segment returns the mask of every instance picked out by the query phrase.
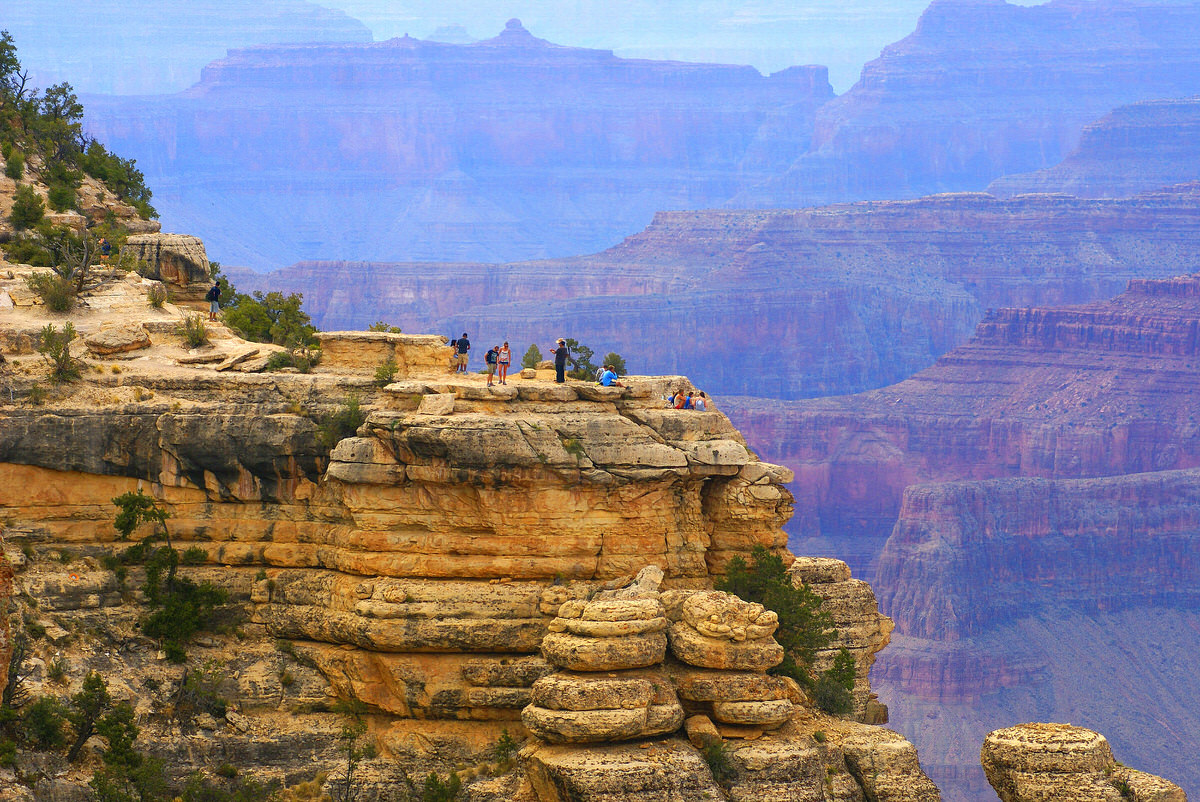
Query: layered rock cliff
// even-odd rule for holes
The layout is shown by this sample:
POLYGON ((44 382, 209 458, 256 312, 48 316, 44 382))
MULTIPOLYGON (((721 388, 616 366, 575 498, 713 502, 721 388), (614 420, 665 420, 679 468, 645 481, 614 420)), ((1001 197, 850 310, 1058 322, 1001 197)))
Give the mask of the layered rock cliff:
POLYGON ((383 318, 411 330, 470 332, 476 342, 548 343, 561 334, 624 355, 632 370, 702 376, 709 392, 791 398, 861 391, 906 378, 965 341, 986 307, 1079 303, 1116 295, 1132 277, 1174 275, 1190 269, 1190 248, 1200 230, 1200 196, 1192 186, 1122 201, 1085 201, 1054 196, 998 200, 986 195, 936 196, 913 201, 850 204, 803 210, 748 212, 720 211, 660 213, 646 230, 601 253, 569 259, 507 264, 365 264, 349 262, 304 263, 266 276, 238 275, 238 285, 302 292, 319 325, 329 328, 362 327, 383 318))
MULTIPOLYGON (((870 590, 838 562, 797 561, 794 573, 828 598, 839 637, 817 657, 820 671, 846 646, 856 663, 853 717, 832 718, 815 709, 800 688, 761 673, 783 657, 772 637, 774 614, 706 590, 731 558, 758 544, 789 558, 781 526, 791 510, 787 470, 756 459, 722 413, 664 409, 662 395, 692 386, 684 377, 630 377, 623 387, 553 383, 544 370, 489 388, 481 376, 447 374, 444 338, 401 334, 325 333, 320 366, 312 374, 264 373, 258 349, 210 323, 210 346, 188 351, 175 331, 182 309, 147 307, 141 277, 108 276, 86 295, 73 321, 85 338, 74 346, 85 378, 36 394, 45 369, 26 338, 5 336, 7 392, 0 399, 0 518, 6 554, 18 570, 11 601, 32 651, 21 665, 29 693, 60 695, 77 690, 88 669, 103 672, 115 697, 134 704, 142 749, 165 761, 173 778, 230 764, 247 775, 294 784, 323 772, 330 783, 345 779, 344 716, 330 711, 335 700, 362 702, 377 755, 357 768, 354 781, 367 798, 405 800, 413 779, 488 762, 502 733, 524 739, 527 729, 560 747, 531 740, 512 773, 471 785, 474 800, 550 800, 568 786, 576 799, 618 799, 636 791, 688 800, 750 794, 779 799, 818 794, 840 799, 936 800, 911 745, 895 734, 856 721, 882 711, 871 699, 866 672, 891 631, 870 590), (164 505, 172 544, 186 555, 181 573, 224 589, 226 629, 186 642, 189 664, 176 667, 137 626, 145 610, 140 567, 115 570, 114 496, 140 489, 164 505), (685 705, 690 714, 711 716, 732 773, 715 779, 696 749, 677 734, 685 705), (118 326, 145 334, 142 345, 128 353, 96 355, 92 336, 118 326), (199 670, 220 704, 183 701, 186 670, 199 670), (357 404, 367 411, 358 428, 328 438, 330 416, 357 404), (391 356, 398 380, 380 389, 374 370, 391 356), (617 682, 587 671, 631 671, 617 682)), ((97 758, 92 751, 77 766, 20 751, 17 766, 40 760, 27 800, 78 790, 97 758)), ((10 311, 33 331, 47 318, 36 305, 10 311)))
POLYGON ((538 39, 513 20, 499 36, 465 45, 401 38, 379 43, 248 48, 206 66, 200 83, 179 95, 150 98, 89 97, 89 130, 105 143, 134 157, 155 187, 156 204, 172 225, 200 233, 221 262, 267 268, 307 258, 473 260, 524 259, 593 252, 642 227, 661 209, 712 207, 728 199, 747 180, 764 178, 793 160, 808 147, 813 112, 833 96, 824 67, 793 67, 765 77, 751 67, 619 59, 609 51, 562 47, 538 39))
POLYGON ((898 729, 916 742, 948 799, 991 798, 972 747, 989 730, 1021 720, 1076 721, 1103 731, 1120 750, 1150 770, 1174 776, 1193 789, 1198 781, 1184 745, 1200 736, 1200 721, 1183 700, 1200 690, 1191 630, 1196 626, 1197 567, 1193 558, 1198 486, 1195 412, 1190 401, 1200 326, 1200 275, 1166 280, 1136 280, 1115 300, 1071 308, 996 310, 984 319, 971 342, 905 382, 860 396, 771 405, 726 405, 752 439, 768 444, 763 453, 796 469, 796 549, 842 556, 879 588, 882 608, 897 621, 892 646, 876 667, 874 679, 898 729))
POLYGON ((762 206, 814 204, 853 199, 912 197, 933 192, 979 190, 998 177, 1052 166, 1074 148, 1084 127, 1116 107, 1143 100, 1191 96, 1200 91, 1196 44, 1200 39, 1200 7, 1193 3, 1128 2, 1111 0, 1083 5, 1062 0, 1031 6, 1009 4, 1003 0, 937 0, 924 12, 914 34, 884 49, 879 58, 865 66, 858 84, 819 111, 811 149, 784 174, 738 196, 736 204, 762 206))
POLYGON ((1083 129, 1078 146, 1058 164, 1032 173, 1002 177, 989 185, 989 192, 1001 196, 1032 192, 1061 192, 1084 197, 1126 197, 1158 187, 1200 180, 1200 97, 1149 101, 1119 108, 1083 129))

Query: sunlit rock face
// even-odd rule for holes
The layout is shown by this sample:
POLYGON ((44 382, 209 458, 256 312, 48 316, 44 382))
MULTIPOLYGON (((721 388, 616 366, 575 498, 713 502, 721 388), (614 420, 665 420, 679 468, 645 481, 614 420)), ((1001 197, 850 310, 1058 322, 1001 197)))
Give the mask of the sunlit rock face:
POLYGON ((760 180, 788 165, 808 147, 815 108, 833 97, 824 67, 794 67, 766 77, 751 67, 619 59, 608 51, 561 47, 535 37, 515 20, 497 37, 466 45, 402 38, 369 44, 268 46, 239 50, 205 68, 200 84, 178 95, 152 98, 92 98, 88 124, 97 137, 137 159, 155 190, 155 200, 166 219, 203 235, 215 258, 226 263, 277 267, 303 258, 483 260, 560 256, 598 250, 641 228, 661 209, 712 207, 729 199, 748 179, 760 180))

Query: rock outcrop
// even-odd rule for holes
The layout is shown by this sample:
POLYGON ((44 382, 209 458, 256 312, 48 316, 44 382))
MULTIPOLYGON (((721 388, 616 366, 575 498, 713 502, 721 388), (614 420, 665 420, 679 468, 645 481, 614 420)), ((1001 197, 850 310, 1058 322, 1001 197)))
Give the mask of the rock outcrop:
POLYGON ((202 300, 205 293, 211 285, 211 268, 204 244, 198 237, 187 235, 154 233, 133 235, 127 238, 120 252, 121 259, 143 267, 139 272, 147 277, 167 284, 176 297, 182 300, 202 300))
POLYGON ((1188 188, 1121 201, 1086 201, 1057 197, 998 200, 986 195, 938 196, 914 201, 853 204, 790 211, 661 213, 647 230, 602 253, 570 259, 496 265, 306 263, 265 276, 238 275, 238 286, 302 292, 321 328, 363 327, 383 318, 417 331, 470 332, 475 342, 542 343, 558 332, 624 355, 632 369, 703 376, 708 392, 791 398, 854 392, 903 380, 967 339, 988 307, 1057 305, 1098 300, 1120 293, 1130 278, 1172 276, 1192 269, 1189 253, 1200 229, 1200 194, 1188 188))
POLYGON ((1190 761, 1178 759, 1177 739, 1200 739, 1200 720, 1183 700, 1200 691, 1197 658, 1185 633, 1198 624, 1194 533, 1200 504, 1195 414, 1188 399, 1195 379, 1200 319, 1200 276, 1134 281, 1125 293, 1110 301, 1072 308, 1002 309, 989 313, 971 341, 904 383, 857 396, 734 410, 735 420, 764 447, 764 455, 795 468, 796 534, 790 544, 801 552, 838 554, 870 578, 897 629, 873 676, 895 726, 915 741, 931 774, 951 799, 982 799, 991 794, 969 746, 1011 720, 1087 720, 1139 765, 1193 788, 1199 780, 1190 761), (1125 689, 1119 700, 1106 691, 1115 684, 1125 689))
POLYGON ((1200 180, 1200 97, 1148 101, 1118 108, 1084 128, 1077 147, 1056 165, 1031 173, 1006 176, 991 183, 987 191, 1002 197, 1031 192, 1059 192, 1084 197, 1126 197, 1161 187, 1200 180))
POLYGON ((1186 802, 1186 796, 1179 787, 1161 778, 1132 769, 1116 762, 1105 738, 1097 733, 1083 728, 1058 724, 1026 724, 991 732, 982 747, 982 764, 989 781, 1003 802, 1031 802, 1051 799, 1066 802, 1119 802, 1124 799, 1139 802, 1186 802))
POLYGON ((262 47, 236 50, 205 68, 199 85, 173 96, 89 99, 89 130, 106 144, 137 159, 153 186, 160 213, 201 233, 222 262, 265 269, 309 258, 471 260, 529 259, 592 252, 644 227, 659 209, 717 207, 747 180, 760 180, 788 164, 807 148, 815 108, 834 96, 824 67, 793 67, 765 77, 752 67, 620 59, 608 51, 557 46, 534 36, 513 19, 498 36, 466 45, 403 38, 380 42, 262 47), (759 132, 773 126, 776 132, 764 147, 759 132), (273 111, 264 118, 254 108, 262 99, 273 111))
MULTIPOLYGON (((888 782, 899 800, 937 799, 909 744, 888 731, 819 713, 793 684, 764 673, 781 658, 774 613, 708 589, 730 559, 759 544, 788 559, 782 525, 790 512, 786 469, 758 461, 722 414, 664 408, 665 393, 693 388, 683 377, 628 377, 623 387, 554 383, 546 370, 489 389, 481 376, 448 373, 444 339, 378 332, 326 334, 325 356, 313 373, 244 373, 221 366, 256 350, 213 324, 211 350, 229 354, 221 363, 186 348, 175 333, 179 310, 147 308, 138 277, 113 277, 87 293, 76 319, 93 340, 120 322, 149 336, 148 348, 101 357, 80 346, 84 380, 58 387, 35 406, 28 389, 46 370, 19 336, 3 337, 15 401, 0 396, 0 520, 6 552, 19 570, 11 596, 26 631, 40 633, 24 669, 31 694, 75 692, 89 669, 104 673, 114 696, 135 706, 143 750, 163 760, 176 779, 244 757, 246 773, 293 783, 343 763, 335 699, 362 703, 378 756, 364 763, 356 781, 365 794, 383 794, 405 778, 477 764, 504 733, 532 740, 507 776, 472 784, 472 798, 485 802, 559 799, 563 788, 581 788, 579 799, 617 799, 633 790, 699 799, 732 790, 780 800, 834 789, 832 798, 853 800, 888 782), (209 671, 225 715, 179 709, 180 669, 160 658, 158 643, 139 633, 141 568, 113 571, 115 496, 139 489, 163 504, 173 545, 187 555, 180 573, 223 589, 236 633, 208 633, 186 645, 191 667, 209 671), (717 779, 683 733, 684 712, 709 716, 729 763, 717 779), (329 438, 331 421, 353 394, 368 412, 358 427, 329 438), (371 363, 392 359, 406 373, 382 389, 371 363)), ((86 783, 86 760, 46 769, 59 792, 86 783)), ((38 306, 11 309, 16 331, 36 330, 46 316, 38 306)), ((881 643, 848 628, 840 637, 870 660, 881 643)), ((873 601, 857 617, 879 617, 873 601)))
POLYGON ((997 0, 935 0, 923 14, 913 34, 883 50, 879 58, 865 65, 859 83, 818 111, 811 149, 784 174, 738 196, 734 203, 743 206, 810 205, 855 199, 906 198, 937 192, 981 190, 999 177, 1053 166, 1074 148, 1084 127, 1119 106, 1140 101, 1191 96, 1200 92, 1197 45, 1200 40, 1200 10, 1192 3, 1133 3, 1111 0, 1088 4, 1086 12, 1066 1, 1026 7, 997 0))

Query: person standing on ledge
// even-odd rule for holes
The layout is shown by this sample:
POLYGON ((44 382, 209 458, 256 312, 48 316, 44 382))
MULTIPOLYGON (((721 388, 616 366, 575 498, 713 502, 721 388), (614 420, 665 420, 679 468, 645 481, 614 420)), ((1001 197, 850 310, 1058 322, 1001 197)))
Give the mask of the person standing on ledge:
POLYGON ((458 365, 457 366, 457 372, 466 373, 469 359, 470 343, 466 332, 458 339, 456 344, 458 365))
POLYGON ((557 346, 554 351, 556 376, 556 383, 565 383, 565 377, 564 375, 567 361, 571 358, 569 349, 564 338, 557 339, 557 346))
POLYGON ((209 313, 209 321, 216 321, 219 310, 219 304, 221 288, 219 282, 214 282, 214 284, 207 292, 205 298, 210 304, 209 313))
POLYGON ((507 373, 511 360, 511 353, 508 341, 505 341, 502 347, 498 349, 497 355, 498 359, 498 376, 500 384, 506 384, 507 373))

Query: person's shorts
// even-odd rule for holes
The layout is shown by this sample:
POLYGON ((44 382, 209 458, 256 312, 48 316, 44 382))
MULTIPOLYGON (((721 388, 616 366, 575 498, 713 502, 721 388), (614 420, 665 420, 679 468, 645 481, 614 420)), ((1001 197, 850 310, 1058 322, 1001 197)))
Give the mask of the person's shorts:
POLYGON ((493 363, 488 363, 487 368, 489 375, 494 374, 497 368, 497 365, 493 363))
POLYGON ((214 315, 219 313, 219 301, 210 301, 210 313, 214 315))
POLYGON ((458 353, 456 358, 457 360, 457 364, 461 366, 467 366, 469 357, 468 353, 458 353))

